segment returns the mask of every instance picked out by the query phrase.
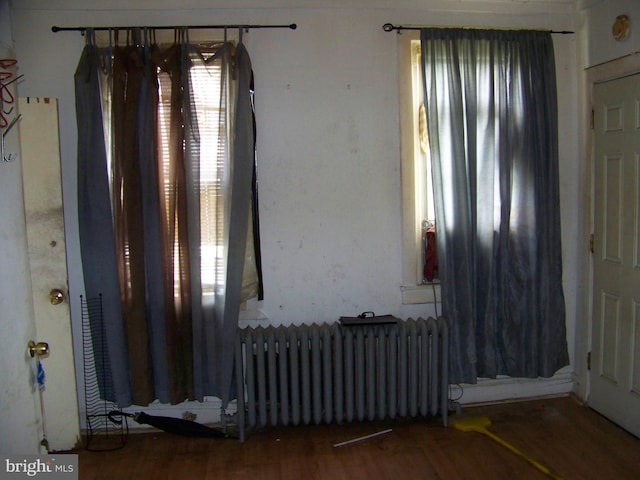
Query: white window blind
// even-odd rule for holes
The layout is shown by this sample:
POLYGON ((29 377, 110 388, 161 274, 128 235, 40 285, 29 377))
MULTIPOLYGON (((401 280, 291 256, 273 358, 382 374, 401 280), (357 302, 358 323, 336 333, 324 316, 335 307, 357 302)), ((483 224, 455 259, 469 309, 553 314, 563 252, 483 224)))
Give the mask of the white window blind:
MULTIPOLYGON (((223 252, 223 220, 224 216, 223 183, 226 174, 225 169, 226 144, 224 140, 225 128, 225 115, 221 115, 224 104, 221 94, 221 66, 212 63, 206 66, 200 62, 195 62, 190 71, 190 85, 195 105, 200 144, 198 163, 200 179, 201 278, 204 295, 213 295, 215 285, 224 283, 223 252)), ((159 73, 159 108, 160 158, 169 158, 170 138, 171 79, 167 73, 159 73)), ((175 251, 174 256, 175 276, 179 275, 179 252, 175 251)), ((165 176, 169 174, 167 170, 170 166, 168 161, 163 164, 165 176)), ((165 182, 164 188, 170 188, 169 184, 165 182)), ((207 56, 214 52, 202 52, 207 56)))

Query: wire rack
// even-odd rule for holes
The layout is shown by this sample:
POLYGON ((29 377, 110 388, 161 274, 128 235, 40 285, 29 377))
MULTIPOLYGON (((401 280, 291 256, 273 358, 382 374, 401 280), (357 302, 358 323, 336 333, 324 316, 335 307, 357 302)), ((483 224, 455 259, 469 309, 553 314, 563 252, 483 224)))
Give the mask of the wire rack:
POLYGON ((126 443, 129 431, 126 417, 122 415, 117 415, 118 422, 108 416, 112 411, 121 412, 115 401, 114 391, 110 365, 108 361, 108 348, 106 340, 102 303, 102 295, 96 298, 88 299, 80 295, 82 312, 83 362, 84 372, 86 423, 85 448, 91 451, 98 451, 115 450, 123 447, 126 443))

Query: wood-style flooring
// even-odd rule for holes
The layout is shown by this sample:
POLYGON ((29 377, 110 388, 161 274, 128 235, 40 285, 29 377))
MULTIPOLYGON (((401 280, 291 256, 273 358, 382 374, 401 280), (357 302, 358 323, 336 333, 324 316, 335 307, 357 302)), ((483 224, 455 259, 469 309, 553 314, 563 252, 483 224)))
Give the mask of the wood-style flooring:
MULTIPOLYGON (((245 443, 230 439, 200 439, 183 437, 161 432, 130 434, 124 448, 109 452, 79 451, 79 478, 84 480, 155 479, 264 479, 309 480, 315 479, 348 480, 409 480, 413 479, 516 480, 552 478, 483 434, 442 427, 436 420, 423 421, 382 422, 278 428, 271 428, 249 434, 245 443), (386 430, 393 429, 388 433, 339 447, 335 444, 386 430)), ((640 479, 640 440, 619 428, 592 410, 569 397, 463 408, 460 415, 452 416, 451 420, 482 416, 488 416, 492 423, 490 430, 507 442, 550 469, 558 478, 603 480, 640 479)))

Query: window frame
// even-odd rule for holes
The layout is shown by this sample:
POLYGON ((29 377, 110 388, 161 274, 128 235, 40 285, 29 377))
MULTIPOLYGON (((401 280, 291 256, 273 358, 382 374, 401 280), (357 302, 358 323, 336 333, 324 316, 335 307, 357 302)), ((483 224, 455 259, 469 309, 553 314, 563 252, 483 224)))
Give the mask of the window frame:
POLYGON ((408 31, 397 36, 398 75, 399 91, 399 116, 402 210, 402 278, 401 291, 403 304, 424 304, 440 302, 440 282, 423 283, 422 232, 423 209, 418 205, 417 189, 425 186, 418 173, 419 167, 415 161, 420 148, 419 137, 417 107, 414 96, 413 66, 412 59, 419 51, 420 31, 408 31))

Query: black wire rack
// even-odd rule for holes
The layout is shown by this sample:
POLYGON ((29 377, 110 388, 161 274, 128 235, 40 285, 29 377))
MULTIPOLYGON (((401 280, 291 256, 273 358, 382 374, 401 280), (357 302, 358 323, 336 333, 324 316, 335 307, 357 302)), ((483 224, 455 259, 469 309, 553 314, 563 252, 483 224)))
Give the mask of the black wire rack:
POLYGON ((86 419, 85 449, 92 451, 100 451, 115 450, 123 447, 126 443, 129 432, 127 420, 123 415, 116 416, 123 421, 116 422, 109 416, 109 412, 122 412, 115 401, 114 391, 110 365, 108 361, 108 347, 106 339, 101 295, 96 298, 88 299, 81 295, 80 299, 82 310, 83 363, 84 373, 84 384, 86 419))

